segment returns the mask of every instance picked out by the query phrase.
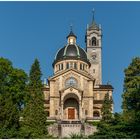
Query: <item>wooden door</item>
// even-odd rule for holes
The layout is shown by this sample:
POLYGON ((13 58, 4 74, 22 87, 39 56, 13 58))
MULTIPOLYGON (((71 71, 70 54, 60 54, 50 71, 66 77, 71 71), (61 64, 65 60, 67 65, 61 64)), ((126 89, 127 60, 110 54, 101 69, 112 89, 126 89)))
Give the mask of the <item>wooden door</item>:
POLYGON ((75 109, 73 108, 69 108, 68 111, 68 119, 75 119, 75 109))

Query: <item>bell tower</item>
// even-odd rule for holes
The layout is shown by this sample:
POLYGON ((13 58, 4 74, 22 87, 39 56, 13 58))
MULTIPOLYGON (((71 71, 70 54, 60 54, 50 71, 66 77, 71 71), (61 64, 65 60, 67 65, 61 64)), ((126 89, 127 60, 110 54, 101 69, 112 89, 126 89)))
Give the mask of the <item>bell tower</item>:
POLYGON ((94 18, 94 9, 93 11, 92 10, 93 14, 93 15, 91 24, 87 26, 85 39, 87 55, 88 55, 88 59, 90 60, 91 65, 90 70, 90 74, 96 79, 95 82, 95 86, 102 84, 102 61, 101 57, 102 59, 101 52, 102 54, 101 38, 102 40, 101 26, 97 25, 94 18))

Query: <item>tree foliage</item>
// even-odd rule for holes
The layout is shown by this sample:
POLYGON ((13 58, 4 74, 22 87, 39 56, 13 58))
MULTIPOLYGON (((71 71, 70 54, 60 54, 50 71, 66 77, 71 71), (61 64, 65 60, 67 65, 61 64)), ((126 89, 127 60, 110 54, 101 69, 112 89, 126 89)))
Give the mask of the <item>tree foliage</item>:
POLYGON ((125 74, 124 85, 124 92, 122 98, 123 96, 123 106, 122 106, 125 119, 131 126, 131 127, 133 134, 133 138, 140 138, 140 59, 139 57, 135 57, 137 58, 134 58, 129 66, 124 70, 125 74))
POLYGON ((126 112, 132 112, 130 111, 138 112, 140 109, 140 58, 136 58, 132 60, 132 62, 124 72, 125 72, 124 86, 123 101, 123 111, 126 112))
POLYGON ((30 70, 29 79, 24 71, 13 67, 11 62, 8 59, 0 58, 0 138, 46 138, 47 133, 46 126, 46 114, 44 110, 44 100, 42 89, 41 72, 38 60, 36 59, 30 70))
POLYGON ((110 121, 112 117, 112 99, 110 99, 108 91, 105 95, 103 105, 101 109, 102 119, 105 121, 110 121))
POLYGON ((46 119, 47 116, 44 110, 44 100, 42 88, 43 88, 41 78, 41 72, 40 68, 39 61, 36 59, 33 64, 31 68, 29 78, 28 91, 28 95, 27 102, 25 106, 25 108, 23 112, 23 120, 21 130, 21 137, 26 138, 46 138, 47 136, 46 119))
POLYGON ((22 107, 22 105, 24 93, 26 86, 27 76, 23 70, 17 69, 13 67, 11 62, 8 59, 0 58, 0 138, 14 138, 16 137, 19 130, 19 125, 20 111, 22 107))
MULTIPOLYGON (((29 79, 26 74, 23 70, 19 69, 13 67, 11 62, 8 59, 0 58, 0 138, 46 138, 49 136, 47 135, 46 120, 47 115, 44 109, 44 100, 42 88, 43 88, 41 78, 41 72, 39 62, 36 58, 32 66, 29 75, 29 79)), ((122 106, 123 110, 122 114, 115 113, 113 116, 111 112, 112 106, 112 99, 109 98, 109 93, 105 94, 105 99, 101 110, 102 116, 102 120, 97 124, 98 131, 93 135, 89 136, 89 138, 108 139, 129 138, 133 139, 136 138, 140 138, 140 58, 136 56, 132 61, 128 67, 124 70, 125 74, 124 83, 123 104, 122 106)))
POLYGON ((97 132, 93 135, 89 136, 89 138, 108 139, 113 139, 117 138, 118 139, 127 138, 132 139, 136 138, 140 138, 140 58, 136 57, 137 58, 134 58, 129 66, 124 70, 125 74, 124 83, 124 92, 122 98, 123 96, 123 103, 122 107, 123 109, 123 113, 121 114, 114 114, 113 118, 110 118, 110 114, 108 115, 110 108, 108 95, 106 95, 105 100, 103 106, 102 111, 103 119, 99 124, 97 128, 98 128, 98 132, 97 132), (110 121, 105 121, 108 120, 110 121))
POLYGON ((104 121, 105 120, 100 121, 97 127, 98 128, 98 132, 97 132, 94 134, 90 136, 89 137, 89 138, 100 139, 118 139, 131 138, 131 134, 132 134, 130 131, 130 126, 128 124, 127 125, 123 119, 122 115, 117 113, 115 113, 113 118, 108 122, 104 121))

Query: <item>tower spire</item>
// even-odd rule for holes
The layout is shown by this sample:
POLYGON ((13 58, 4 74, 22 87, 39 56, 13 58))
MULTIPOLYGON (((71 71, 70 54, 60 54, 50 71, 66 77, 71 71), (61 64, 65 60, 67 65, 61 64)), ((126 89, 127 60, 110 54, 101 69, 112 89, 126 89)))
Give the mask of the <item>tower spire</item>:
POLYGON ((92 24, 94 22, 95 18, 95 9, 93 7, 92 12, 93 16, 92 17, 92 24))
POLYGON ((70 26, 70 30, 72 33, 73 26, 71 22, 70 26))
POLYGON ((95 18, 95 9, 93 7, 92 12, 92 21, 89 26, 88 30, 96 29, 99 30, 99 25, 96 23, 95 18))

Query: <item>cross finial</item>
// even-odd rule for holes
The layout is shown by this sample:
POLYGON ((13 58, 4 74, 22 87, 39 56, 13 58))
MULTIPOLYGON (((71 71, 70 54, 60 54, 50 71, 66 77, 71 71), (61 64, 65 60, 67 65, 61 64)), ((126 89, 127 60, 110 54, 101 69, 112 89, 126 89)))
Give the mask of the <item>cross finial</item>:
POLYGON ((95 10, 93 7, 92 11, 93 15, 92 20, 92 22, 94 22, 94 18, 95 10))
POLYGON ((108 81, 107 84, 108 86, 110 83, 110 81, 108 81))
POLYGON ((72 31, 72 28, 73 26, 71 22, 70 27, 70 31, 72 31))

